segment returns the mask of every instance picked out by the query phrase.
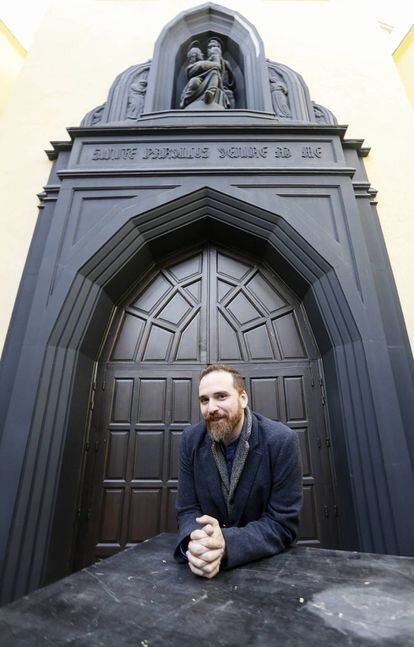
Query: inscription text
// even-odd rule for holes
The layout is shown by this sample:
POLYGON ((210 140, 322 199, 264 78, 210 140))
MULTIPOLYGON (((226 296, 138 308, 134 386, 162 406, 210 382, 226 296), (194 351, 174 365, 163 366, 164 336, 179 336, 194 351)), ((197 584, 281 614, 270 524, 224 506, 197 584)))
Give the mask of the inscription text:
POLYGON ((93 153, 92 160, 108 160, 129 159, 133 160, 136 156, 138 151, 138 147, 124 147, 120 148, 96 148, 93 153))

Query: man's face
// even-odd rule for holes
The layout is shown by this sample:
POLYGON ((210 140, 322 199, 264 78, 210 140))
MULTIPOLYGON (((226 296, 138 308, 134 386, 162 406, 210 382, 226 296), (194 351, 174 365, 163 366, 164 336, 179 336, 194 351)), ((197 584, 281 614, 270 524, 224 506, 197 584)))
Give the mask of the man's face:
POLYGON ((216 441, 223 441, 226 445, 236 438, 241 430, 244 419, 244 410, 247 405, 248 400, 246 392, 243 390, 240 394, 234 386, 232 374, 224 371, 215 371, 204 376, 200 382, 199 389, 199 397, 201 413, 206 423, 207 430, 210 436, 216 441))

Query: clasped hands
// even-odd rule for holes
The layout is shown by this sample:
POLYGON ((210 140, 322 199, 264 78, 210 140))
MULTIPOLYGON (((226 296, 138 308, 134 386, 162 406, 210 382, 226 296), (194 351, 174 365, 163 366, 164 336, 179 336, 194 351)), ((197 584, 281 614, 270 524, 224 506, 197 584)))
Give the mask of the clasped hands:
POLYGON ((216 519, 207 515, 196 518, 197 523, 202 524, 203 527, 192 532, 190 536, 187 553, 188 563, 191 570, 194 574, 210 579, 218 573, 225 550, 225 540, 218 522, 216 519))

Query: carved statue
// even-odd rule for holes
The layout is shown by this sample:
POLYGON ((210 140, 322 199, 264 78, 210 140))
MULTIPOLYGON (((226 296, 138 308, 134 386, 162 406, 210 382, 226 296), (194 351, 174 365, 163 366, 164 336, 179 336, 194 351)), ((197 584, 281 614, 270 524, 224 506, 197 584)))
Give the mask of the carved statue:
POLYGON ((288 100, 288 90, 286 85, 283 80, 274 74, 269 77, 270 85, 273 108, 277 116, 282 117, 292 117, 291 112, 288 100))
POLYGON ((187 54, 188 65, 186 69, 188 81, 181 94, 180 103, 180 108, 201 109, 206 110, 229 109, 235 107, 234 90, 235 85, 232 70, 229 62, 223 58, 221 41, 215 37, 211 37, 207 44, 207 58, 206 60, 197 40, 192 42, 187 54))
POLYGON ((312 102, 313 107, 316 121, 319 123, 323 123, 323 124, 327 123, 326 115, 320 106, 314 102, 312 102))
POLYGON ((325 116, 320 108, 314 103, 313 102, 313 107, 316 121, 320 123, 326 123, 326 121, 325 116))
POLYGON ((145 96, 147 85, 147 81, 142 79, 138 81, 131 84, 129 91, 127 109, 127 113, 126 115, 127 119, 138 119, 142 113, 144 108, 144 104, 145 96))
POLYGON ((103 113, 106 104, 101 104, 103 105, 98 106, 93 112, 90 119, 90 125, 93 126, 100 122, 102 118, 103 113))

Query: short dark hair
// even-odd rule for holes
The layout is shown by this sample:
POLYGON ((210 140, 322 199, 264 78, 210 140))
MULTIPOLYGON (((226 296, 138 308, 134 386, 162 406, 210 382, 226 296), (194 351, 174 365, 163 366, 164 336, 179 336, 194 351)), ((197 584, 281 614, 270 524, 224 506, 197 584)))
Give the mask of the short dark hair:
POLYGON ((230 366, 218 363, 207 366, 201 373, 200 377, 200 381, 207 375, 213 372, 220 372, 218 371, 226 372, 232 375, 233 381, 233 385, 238 392, 241 393, 245 390, 244 379, 240 373, 234 368, 230 366))

